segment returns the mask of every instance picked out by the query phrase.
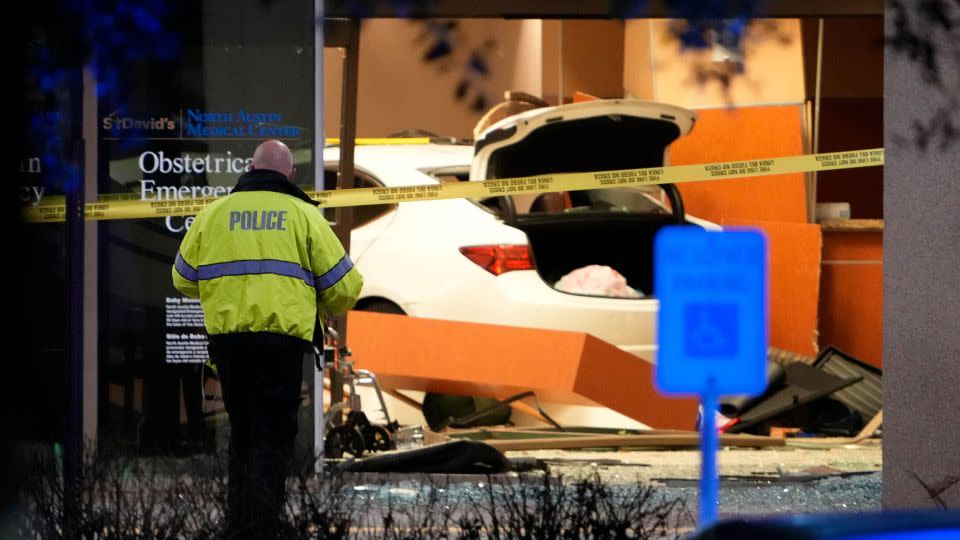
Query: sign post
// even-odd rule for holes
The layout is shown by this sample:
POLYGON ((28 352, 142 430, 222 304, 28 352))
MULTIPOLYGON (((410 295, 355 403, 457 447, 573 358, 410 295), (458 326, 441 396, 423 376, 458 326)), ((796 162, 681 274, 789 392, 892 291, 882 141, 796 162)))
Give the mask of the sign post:
POLYGON ((701 395, 701 407, 703 411, 701 425, 701 477, 699 507, 699 523, 701 528, 708 526, 717 520, 719 497, 719 477, 716 462, 716 457, 719 447, 719 442, 714 412, 718 409, 719 398, 714 390, 707 388, 701 395))
POLYGON ((767 313, 767 252, 765 235, 758 230, 707 231, 695 226, 670 226, 660 230, 655 240, 654 255, 654 291, 660 302, 658 321, 658 356, 655 376, 658 389, 668 395, 698 396, 701 401, 701 478, 699 510, 699 527, 704 528, 716 522, 719 490, 716 456, 719 444, 715 416, 721 394, 753 395, 761 393, 766 385, 767 313))

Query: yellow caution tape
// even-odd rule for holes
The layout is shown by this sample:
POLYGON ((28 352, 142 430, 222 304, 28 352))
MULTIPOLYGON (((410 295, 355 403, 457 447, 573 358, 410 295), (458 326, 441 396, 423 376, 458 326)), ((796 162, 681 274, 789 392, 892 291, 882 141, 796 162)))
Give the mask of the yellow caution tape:
MULTIPOLYGON (((322 207, 343 207, 463 198, 471 198, 593 189, 617 188, 668 183, 681 183, 880 166, 884 165, 884 149, 861 150, 763 159, 597 172, 551 174, 514 178, 394 187, 330 190, 307 193, 322 207)), ((192 198, 161 200, 130 199, 130 194, 121 194, 122 200, 104 198, 86 205, 86 220, 142 219, 194 215, 217 198, 192 198)), ((58 201, 25 208, 23 217, 29 222, 49 222, 64 221, 65 205, 58 201)))

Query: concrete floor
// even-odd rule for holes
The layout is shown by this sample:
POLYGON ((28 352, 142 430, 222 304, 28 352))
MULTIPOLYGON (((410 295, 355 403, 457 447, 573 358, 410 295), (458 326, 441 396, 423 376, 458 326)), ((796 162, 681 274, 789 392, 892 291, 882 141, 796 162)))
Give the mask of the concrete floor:
MULTIPOLYGON (((765 515, 789 512, 796 513, 867 510, 880 510, 882 453, 879 439, 870 439, 859 445, 826 449, 810 449, 783 447, 758 449, 738 448, 721 449, 718 461, 721 478, 721 515, 765 515)), ((662 488, 665 495, 684 499, 695 515, 696 511, 700 460, 697 450, 587 451, 542 450, 507 452, 509 458, 527 457, 546 461, 552 472, 572 479, 597 473, 605 483, 626 486, 639 480, 652 483, 662 488)), ((607 427, 640 428, 646 427, 601 407, 579 407, 544 403, 544 407, 564 425, 603 425, 607 427)), ((387 396, 391 414, 410 424, 422 423, 421 412, 387 396)), ((543 426, 538 421, 515 412, 514 420, 518 425, 543 426)), ((368 408, 376 402, 368 395, 363 404, 368 408)))
MULTIPOLYGON (((810 449, 783 447, 755 449, 749 448, 725 448, 720 451, 718 461, 721 476, 775 476, 796 477, 846 473, 879 472, 882 462, 881 447, 878 442, 868 441, 864 444, 826 449, 810 449)), ((615 482, 621 479, 633 480, 638 477, 645 480, 660 478, 681 479, 699 479, 700 454, 698 450, 676 450, 590 451, 538 450, 507 452, 508 457, 530 457, 547 461, 554 472, 573 476, 587 472, 597 472, 606 480, 615 482)))
MULTIPOLYGON (((881 447, 878 440, 869 440, 861 445, 820 450, 784 448, 749 449, 735 448, 721 450, 719 460, 721 479, 719 510, 720 518, 872 511, 880 509, 881 489, 881 447)), ((692 450, 590 451, 540 450, 507 452, 507 458, 529 462, 534 458, 546 466, 556 482, 571 487, 577 479, 597 475, 613 500, 630 504, 639 485, 653 485, 656 489, 652 504, 679 500, 682 504, 671 507, 665 536, 686 535, 696 529, 698 506, 699 452, 692 450)), ((479 475, 440 475, 390 474, 354 476, 350 478, 350 498, 363 506, 369 530, 379 532, 377 523, 389 507, 396 508, 401 516, 417 516, 424 513, 442 514, 442 508, 456 508, 451 527, 456 528, 456 516, 494 498, 503 502, 502 493, 512 493, 510 499, 517 499, 516 484, 538 487, 542 473, 514 473, 489 476, 479 475)))
MULTIPOLYGON (((754 449, 730 448, 721 450, 718 459, 721 480, 720 511, 722 516, 847 511, 864 511, 880 509, 882 455, 879 440, 870 440, 861 445, 825 449, 777 448, 754 449)), ((553 473, 574 478, 596 473, 609 485, 627 485, 640 480, 660 486, 666 496, 682 498, 695 514, 697 503, 700 459, 698 451, 690 450, 589 452, 581 451, 543 450, 539 451, 509 452, 508 457, 530 457, 545 461, 553 473)))

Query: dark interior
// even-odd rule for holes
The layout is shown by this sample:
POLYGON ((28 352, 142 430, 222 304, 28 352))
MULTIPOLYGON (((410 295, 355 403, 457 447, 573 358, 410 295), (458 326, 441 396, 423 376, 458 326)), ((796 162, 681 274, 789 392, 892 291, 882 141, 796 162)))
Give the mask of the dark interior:
POLYGON ((544 125, 517 142, 494 151, 489 158, 486 178, 503 178, 567 172, 584 172, 662 166, 664 149, 681 135, 679 128, 673 121, 621 115, 606 115, 577 120, 565 121, 559 115, 556 122, 544 125))
MULTIPOLYGON (((662 166, 665 148, 680 136, 679 126, 670 120, 621 115, 609 115, 566 121, 559 115, 518 142, 495 151, 490 155, 486 178, 503 178, 567 172, 585 172, 662 166)), ((592 210, 581 212, 524 216, 514 225, 527 233, 540 276, 551 286, 566 274, 578 268, 594 264, 609 266, 626 277, 629 285, 648 296, 652 294, 653 238, 660 227, 674 222, 675 217, 667 214, 635 214, 592 210)), ((578 192, 569 192, 575 206, 590 206, 590 201, 578 201, 578 192)), ((487 136, 497 138, 495 131, 487 136)))
POLYGON ((553 215, 521 217, 517 227, 527 233, 539 275, 548 283, 552 285, 570 271, 593 264, 609 266, 624 276, 630 286, 651 297, 653 291, 653 240, 658 228, 672 223, 673 216, 665 214, 628 214, 617 212, 589 212, 553 215))

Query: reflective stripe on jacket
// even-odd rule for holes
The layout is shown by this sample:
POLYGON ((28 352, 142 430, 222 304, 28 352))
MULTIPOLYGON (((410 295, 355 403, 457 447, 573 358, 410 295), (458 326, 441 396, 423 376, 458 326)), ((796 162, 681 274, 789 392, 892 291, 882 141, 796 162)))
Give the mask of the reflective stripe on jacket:
POLYGON ((172 270, 174 286, 187 296, 200 299, 207 333, 213 335, 254 332, 269 332, 312 341, 319 309, 327 313, 344 313, 353 306, 360 292, 363 280, 324 217, 310 200, 281 174, 273 171, 257 170, 245 174, 231 194, 212 203, 198 215, 184 237, 172 270))

